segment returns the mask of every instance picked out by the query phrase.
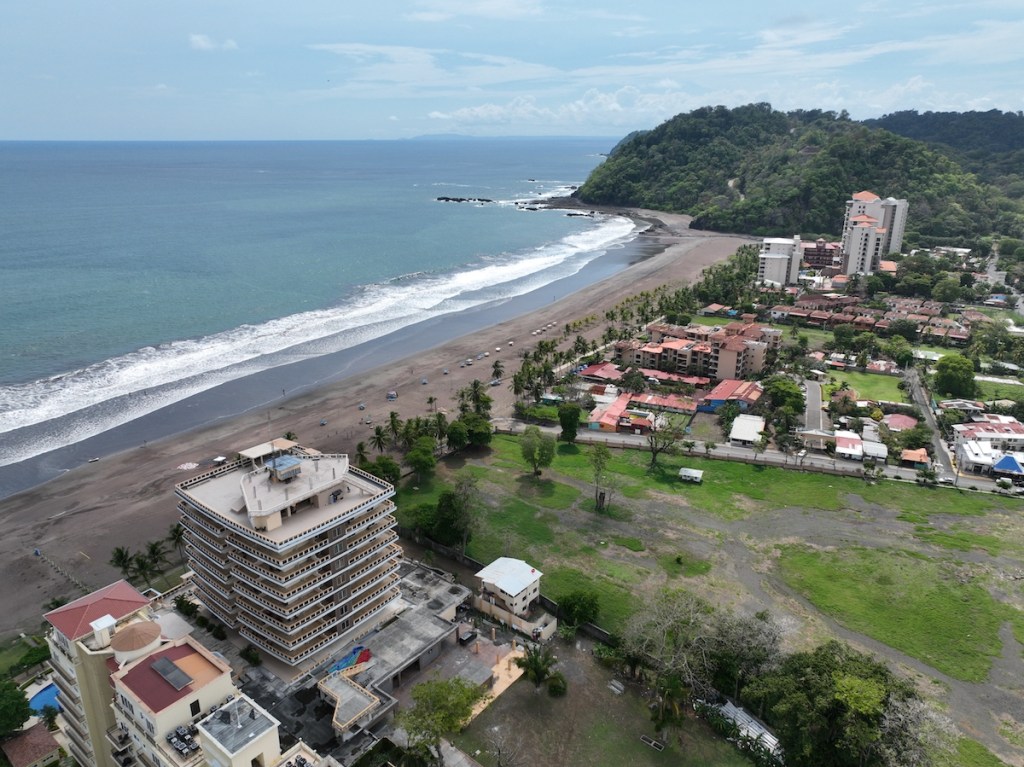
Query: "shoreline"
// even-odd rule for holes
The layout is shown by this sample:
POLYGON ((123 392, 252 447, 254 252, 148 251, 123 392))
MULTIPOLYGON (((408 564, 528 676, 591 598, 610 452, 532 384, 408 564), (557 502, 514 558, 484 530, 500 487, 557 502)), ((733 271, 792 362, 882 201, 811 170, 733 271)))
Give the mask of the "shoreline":
MULTIPOLYGON (((324 375, 304 378, 295 397, 277 398, 280 377, 311 370, 300 363, 273 368, 260 385, 275 393, 264 403, 226 417, 236 403, 228 390, 207 398, 208 413, 195 425, 176 428, 173 414, 157 411, 172 432, 155 438, 145 436, 145 416, 123 435, 129 442, 94 463, 88 451, 77 457, 77 467, 0 500, 0 511, 7 525, 0 570, 6 582, 0 637, 19 630, 35 631, 46 600, 60 596, 74 598, 80 592, 41 557, 32 555, 35 548, 90 588, 98 588, 121 577, 107 562, 113 548, 120 545, 139 550, 147 541, 165 537, 177 517, 173 487, 196 472, 178 467, 230 454, 291 430, 302 444, 328 452, 353 452, 394 409, 404 419, 429 414, 428 397, 434 397, 439 410, 455 411, 455 393, 476 378, 489 381, 492 362, 501 358, 508 377, 518 365, 520 353, 537 342, 530 332, 555 321, 552 337, 565 323, 603 312, 628 296, 665 284, 692 282, 708 266, 725 259, 751 238, 688 230, 689 217, 643 210, 599 209, 603 213, 626 215, 653 228, 637 236, 648 253, 624 266, 606 255, 594 261, 609 272, 576 289, 570 277, 553 290, 550 285, 522 299, 435 319, 367 344, 339 366, 339 359, 322 359, 324 375), (384 392, 398 391, 398 401, 386 402, 384 392), (460 369, 459 361, 470 358, 477 364, 460 369), (477 363, 475 357, 486 350, 492 356, 477 363), (452 326, 465 332, 452 339, 452 326), (361 422, 369 414, 372 426, 361 422)), ((510 414, 513 398, 506 385, 490 388, 495 418, 510 414)), ((38 470, 54 472, 53 453, 40 459, 38 470)), ((195 397, 177 404, 185 412, 196 409, 195 397)), ((604 324, 600 321, 586 332, 599 336, 604 324)), ((70 447, 89 451, 91 439, 70 447)))

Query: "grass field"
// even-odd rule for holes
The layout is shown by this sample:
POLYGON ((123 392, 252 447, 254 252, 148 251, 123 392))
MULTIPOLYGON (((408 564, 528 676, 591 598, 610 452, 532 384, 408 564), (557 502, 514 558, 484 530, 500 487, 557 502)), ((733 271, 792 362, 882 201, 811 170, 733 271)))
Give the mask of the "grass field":
POLYGON ((986 381, 976 379, 975 383, 978 388, 978 396, 981 400, 986 401, 998 399, 1009 399, 1019 401, 1024 400, 1024 384, 1020 384, 986 381))
POLYGON ((901 378, 893 376, 847 371, 835 371, 830 373, 830 378, 835 377, 836 385, 825 385, 823 397, 827 400, 840 386, 845 381, 851 388, 857 392, 858 398, 879 401, 907 402, 909 400, 899 388, 901 378))
MULTIPOLYGON (((1019 501, 1002 496, 891 481, 869 484, 858 478, 820 475, 748 463, 707 460, 702 452, 663 456, 653 471, 647 451, 612 449, 609 463, 611 507, 597 514, 588 445, 559 445, 552 465, 536 478, 522 459, 516 438, 496 434, 489 451, 441 463, 436 480, 402 487, 397 510, 436 500, 457 468, 477 476, 486 507, 467 552, 483 563, 502 555, 523 558, 543 572, 541 591, 556 600, 575 590, 592 590, 600 605, 598 624, 615 634, 644 602, 664 587, 690 589, 715 603, 752 610, 764 609, 798 627, 798 641, 810 646, 828 635, 812 617, 824 614, 956 679, 983 683, 1001 650, 1000 627, 1010 622, 1018 639, 1024 641, 1024 583, 998 576, 1024 568, 1024 523, 1019 501), (793 602, 777 596, 772 584, 786 584, 811 602, 810 615, 793 609, 793 602), (676 475, 681 465, 706 471, 702 485, 681 483, 676 475)), ((963 741, 964 764, 983 766, 990 754, 973 741, 963 741)), ((634 757, 607 747, 617 760, 634 761, 634 757)), ((596 764, 623 763, 610 759, 596 764)))
POLYGON ((820 609, 850 628, 862 632, 914 657, 955 678, 976 682, 985 681, 993 659, 1002 649, 998 633, 1003 622, 1014 617, 1007 606, 994 600, 985 589, 966 580, 965 573, 954 564, 932 560, 903 551, 856 548, 825 552, 795 546, 785 548, 779 561, 781 575, 790 585, 804 593, 820 609))

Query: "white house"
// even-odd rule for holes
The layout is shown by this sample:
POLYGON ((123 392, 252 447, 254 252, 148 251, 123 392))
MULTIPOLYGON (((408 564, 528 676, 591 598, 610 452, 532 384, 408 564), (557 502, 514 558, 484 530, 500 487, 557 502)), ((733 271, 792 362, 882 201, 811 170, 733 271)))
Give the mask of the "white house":
POLYGON ((765 419, 759 416, 746 414, 741 414, 736 417, 731 428, 729 440, 731 445, 740 447, 751 446, 761 439, 761 434, 765 428, 765 419))
POLYGON ((540 597, 539 584, 542 573, 522 560, 502 556, 476 573, 481 594, 484 600, 496 605, 516 615, 524 617, 529 614, 532 603, 540 597))

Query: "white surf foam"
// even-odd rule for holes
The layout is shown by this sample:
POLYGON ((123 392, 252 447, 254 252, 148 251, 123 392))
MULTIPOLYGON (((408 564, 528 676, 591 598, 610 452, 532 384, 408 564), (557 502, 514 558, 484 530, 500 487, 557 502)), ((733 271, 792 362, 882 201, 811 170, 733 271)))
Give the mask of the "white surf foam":
POLYGON ((615 244, 629 240, 636 230, 631 220, 620 217, 602 217, 591 228, 529 251, 496 255, 458 272, 434 275, 408 275, 380 284, 369 285, 339 306, 296 314, 257 325, 245 325, 222 333, 145 348, 74 371, 30 383, 0 387, 0 434, 35 426, 31 440, 4 439, 0 448, 0 466, 16 462, 87 438, 225 382, 305 358, 340 351, 421 321, 523 294, 574 273, 615 244), (100 407, 115 400, 116 407, 100 407))

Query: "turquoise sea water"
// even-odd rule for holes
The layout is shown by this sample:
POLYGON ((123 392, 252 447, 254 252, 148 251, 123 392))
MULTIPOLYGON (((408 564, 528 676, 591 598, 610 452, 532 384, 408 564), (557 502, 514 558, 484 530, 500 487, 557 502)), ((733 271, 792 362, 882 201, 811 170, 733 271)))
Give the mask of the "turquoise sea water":
POLYGON ((554 210, 524 210, 524 201, 564 194, 583 180, 613 142, 601 139, 508 139, 381 142, 223 143, 0 143, 0 457, 1 467, 75 443, 217 386, 285 364, 335 353, 404 327, 518 296, 573 274, 636 234, 631 221, 614 217, 571 217, 554 210), (438 196, 488 198, 489 203, 444 203, 438 196))

